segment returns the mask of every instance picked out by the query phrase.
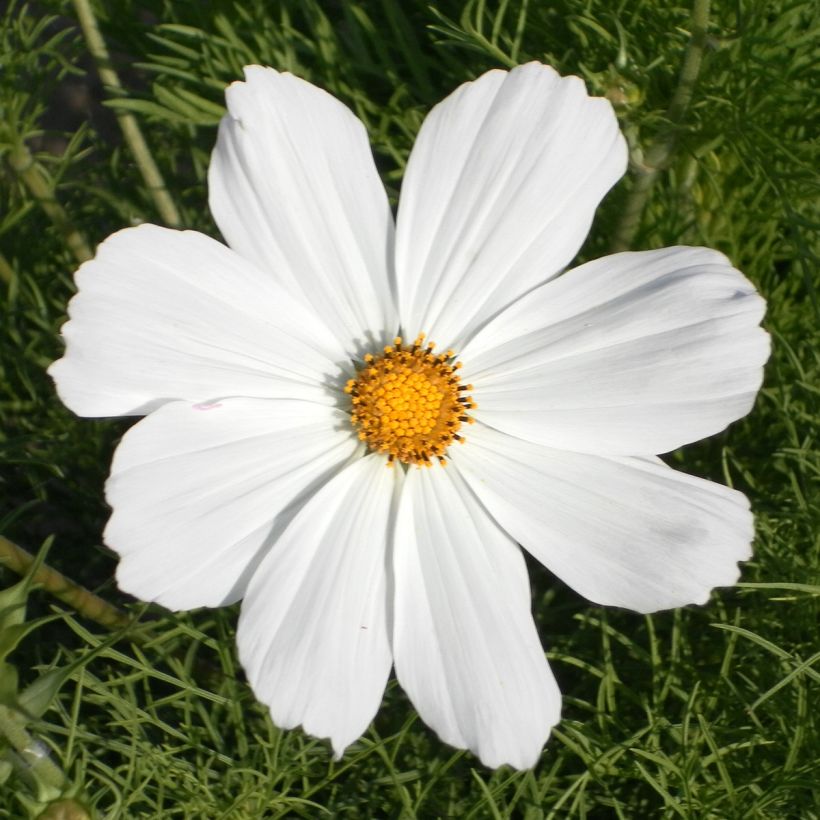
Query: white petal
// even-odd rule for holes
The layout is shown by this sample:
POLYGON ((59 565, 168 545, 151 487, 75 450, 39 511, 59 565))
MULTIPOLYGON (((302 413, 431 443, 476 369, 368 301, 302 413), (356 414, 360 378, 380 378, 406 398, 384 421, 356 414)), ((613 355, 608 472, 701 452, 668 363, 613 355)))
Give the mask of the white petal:
POLYGON ((541 647, 530 612, 530 588, 521 550, 489 517, 455 470, 437 468, 409 470, 405 479, 396 526, 394 567, 396 604, 393 646, 397 677, 423 719, 448 744, 471 749, 489 767, 509 764, 522 769, 535 764, 552 727, 560 718, 560 694, 541 647))
POLYGON ((410 158, 401 191, 396 242, 396 265, 403 332, 411 335, 422 331, 442 345, 460 348, 473 332, 523 293, 557 273, 571 261, 586 236, 599 201, 625 171, 628 153, 611 106, 604 98, 589 98, 579 77, 562 78, 550 67, 531 63, 508 72, 494 70, 462 86, 431 111, 422 126, 410 158))
POLYGON ((326 403, 333 401, 332 392, 321 385, 339 371, 336 363, 345 360, 345 353, 317 316, 297 303, 254 266, 222 244, 202 234, 144 225, 115 233, 100 245, 94 259, 82 265, 75 276, 79 291, 69 303, 70 321, 61 329, 66 343, 65 356, 49 368, 63 402, 81 416, 108 416, 146 413, 168 400, 179 399, 195 402, 226 396, 303 398, 326 403))
POLYGON ((114 510, 104 533, 104 542, 122 556, 117 572, 118 586, 139 598, 177 610, 230 603, 241 598, 253 571, 306 499, 342 467, 358 448, 358 442, 341 426, 340 413, 324 406, 300 401, 249 399, 227 399, 209 404, 168 403, 128 430, 116 451, 105 497, 114 510))
POLYGON ((751 284, 721 253, 703 248, 678 248, 619 254, 585 264, 523 297, 481 331, 462 353, 465 379, 474 384, 473 396, 478 405, 477 418, 498 429, 540 444, 579 451, 624 454, 657 454, 718 432, 750 411, 763 378, 762 368, 769 355, 769 336, 758 326, 766 306, 751 284))
POLYGON ((491 515, 515 539, 562 580, 592 602, 648 612, 690 604, 705 604, 713 587, 732 585, 740 577, 737 562, 750 558, 754 528, 747 498, 741 493, 718 484, 672 470, 656 458, 605 457, 554 450, 520 440, 476 424, 463 447, 451 448, 451 456, 491 515))
POLYGON ((393 248, 393 219, 385 191, 375 166, 364 126, 347 107, 326 92, 295 76, 252 65, 245 69, 245 81, 232 84, 226 94, 229 115, 223 119, 209 170, 210 208, 228 245, 270 273, 287 290, 314 308, 351 354, 375 334, 377 343, 396 333, 397 319, 390 288, 393 248))
POLYGON ((284 728, 302 727, 312 735, 330 738, 337 756, 364 732, 378 709, 391 665, 388 629, 386 558, 393 496, 401 471, 387 468, 384 456, 371 455, 354 462, 316 493, 297 515, 254 576, 243 603, 237 637, 240 658, 256 696, 269 706, 274 724, 284 728))

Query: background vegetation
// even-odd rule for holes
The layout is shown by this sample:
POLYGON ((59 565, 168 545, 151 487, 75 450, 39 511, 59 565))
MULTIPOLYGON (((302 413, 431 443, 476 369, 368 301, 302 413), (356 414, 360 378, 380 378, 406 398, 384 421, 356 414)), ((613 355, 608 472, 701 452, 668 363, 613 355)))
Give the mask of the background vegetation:
POLYGON ((820 568, 817 425, 820 411, 817 274, 817 170, 818 6, 807 0, 697 0, 695 7, 641 0, 488 0, 481 2, 399 0, 214 0, 205 4, 164 0, 53 0, 47 3, 7 2, 0 13, 0 528, 0 553, 0 683, 0 817, 103 818, 415 817, 618 818, 818 818, 818 611, 820 568), (337 763, 324 742, 274 728, 244 682, 234 650, 235 608, 174 615, 125 600, 111 581, 115 558, 99 543, 106 514, 101 485, 124 422, 78 420, 58 402, 44 368, 62 352, 58 334, 73 287, 71 273, 111 231, 145 220, 217 233, 206 206, 205 174, 226 87, 247 63, 264 63, 300 74, 345 100, 367 124, 385 183, 395 199, 413 138, 428 108, 460 83, 489 68, 540 59, 584 78, 593 92, 612 99, 632 147, 633 168, 602 206, 582 258, 593 258, 615 247, 649 248, 684 242, 725 251, 767 297, 774 351, 756 410, 727 433, 669 456, 678 468, 737 486, 750 496, 759 523, 756 550, 738 588, 716 592, 710 605, 645 617, 590 605, 533 565, 534 612, 565 698, 565 716, 533 772, 487 771, 474 757, 441 745, 392 681, 373 728, 337 763), (29 562, 15 543, 49 562, 12 588, 29 562))

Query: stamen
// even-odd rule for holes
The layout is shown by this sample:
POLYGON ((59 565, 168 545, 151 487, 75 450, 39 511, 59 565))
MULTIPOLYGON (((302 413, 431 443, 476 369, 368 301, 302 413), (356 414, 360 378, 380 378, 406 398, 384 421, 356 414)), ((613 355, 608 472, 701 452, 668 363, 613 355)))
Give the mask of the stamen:
POLYGON ((392 467, 396 461, 430 467, 435 459, 443 466, 448 463, 444 455, 451 442, 465 440, 457 432, 463 424, 475 421, 464 412, 476 406, 466 391, 472 390, 472 385, 461 385, 456 370, 462 366, 451 349, 435 356, 432 352, 436 345, 432 342, 425 343, 425 334, 419 334, 410 346, 404 347, 402 337, 398 336, 377 355, 369 353, 364 356, 364 364, 355 379, 349 379, 343 391, 351 397, 351 423, 358 428, 358 436, 372 451, 388 454, 387 465, 392 467))

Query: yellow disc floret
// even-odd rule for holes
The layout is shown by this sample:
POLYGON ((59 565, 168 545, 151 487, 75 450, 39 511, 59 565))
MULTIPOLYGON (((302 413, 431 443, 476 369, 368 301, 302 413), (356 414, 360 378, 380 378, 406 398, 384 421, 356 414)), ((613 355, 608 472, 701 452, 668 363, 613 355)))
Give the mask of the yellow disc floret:
POLYGON ((412 345, 403 346, 401 337, 395 338, 393 346, 385 346, 381 355, 367 354, 356 378, 348 381, 345 390, 352 399, 351 421, 359 430, 359 438, 375 451, 388 454, 388 465, 397 460, 409 464, 431 466, 433 457, 446 464, 444 453, 453 441, 465 441, 459 432, 463 423, 474 422, 466 413, 476 405, 466 393, 473 385, 461 385, 456 371, 461 367, 452 351, 437 355, 433 354, 434 344, 423 345, 424 336, 420 334, 412 345))

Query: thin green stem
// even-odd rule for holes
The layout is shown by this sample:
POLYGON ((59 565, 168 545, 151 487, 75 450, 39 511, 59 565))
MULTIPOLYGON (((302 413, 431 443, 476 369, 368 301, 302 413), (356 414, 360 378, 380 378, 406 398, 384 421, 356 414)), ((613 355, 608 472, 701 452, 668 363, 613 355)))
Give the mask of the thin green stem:
POLYGON ((10 285, 14 280, 16 276, 15 271, 4 255, 0 251, 0 278, 5 284, 10 285))
MULTIPOLYGON (((108 629, 121 629, 131 623, 131 619, 124 612, 83 587, 77 584, 52 567, 43 564, 34 572, 33 581, 53 596, 74 609, 84 617, 108 629)), ((23 576, 35 562, 36 557, 0 534, 0 564, 23 576)))
POLYGON ((37 163, 25 144, 20 143, 9 155, 7 160, 10 167, 26 187, 39 205, 63 236, 69 248, 77 260, 81 263, 92 258, 93 254, 90 247, 83 236, 73 224, 57 198, 53 184, 37 163))
POLYGON ((633 171, 636 178, 627 200, 610 249, 614 252, 627 250, 631 247, 640 225, 643 212, 655 182, 661 170, 666 167, 672 155, 679 130, 691 100, 700 71, 705 47, 711 0, 694 0, 692 15, 691 37, 687 46, 677 87, 665 115, 666 123, 641 160, 633 163, 633 171))
POLYGON ((5 705, 0 704, 0 736, 4 737, 9 744, 26 764, 39 782, 55 790, 59 794, 66 786, 65 776, 58 766, 43 752, 42 744, 33 737, 26 729, 26 717, 21 713, 5 705))
MULTIPOLYGON (((140 129, 136 118, 132 113, 118 107, 115 112, 126 141, 162 220, 169 226, 177 226, 182 223, 179 213, 140 129)), ((125 91, 116 72, 111 64, 110 56, 93 11, 90 0, 74 0, 74 6, 90 52, 96 63, 99 75, 104 85, 115 96, 123 96, 125 91)))

